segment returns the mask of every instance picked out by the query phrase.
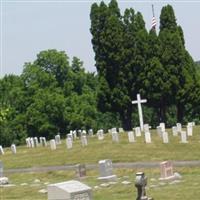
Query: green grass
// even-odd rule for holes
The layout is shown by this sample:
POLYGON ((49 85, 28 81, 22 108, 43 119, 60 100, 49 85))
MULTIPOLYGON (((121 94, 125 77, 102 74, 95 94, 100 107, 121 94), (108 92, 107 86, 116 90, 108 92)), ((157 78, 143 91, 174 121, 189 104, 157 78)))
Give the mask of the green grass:
POLYGON ((71 164, 84 163, 88 164, 93 163, 98 163, 99 160, 104 159, 111 159, 113 163, 118 162, 150 161, 175 160, 199 160, 200 144, 200 137, 199 135, 200 131, 200 127, 195 127, 193 136, 189 138, 189 144, 180 144, 180 136, 176 137, 172 136, 171 130, 168 130, 170 143, 168 144, 163 144, 161 139, 153 129, 152 134, 152 144, 144 144, 144 137, 136 138, 138 140, 134 143, 129 143, 126 133, 120 135, 120 142, 117 144, 112 142, 111 136, 107 134, 104 141, 98 141, 97 137, 89 138, 89 143, 87 147, 81 147, 80 140, 76 140, 73 145, 73 148, 69 150, 66 147, 65 140, 63 140, 61 145, 59 145, 55 151, 52 151, 49 146, 47 147, 40 147, 32 149, 25 146, 17 147, 17 154, 13 155, 10 150, 10 148, 5 149, 5 155, 0 155, 0 160, 2 160, 6 169, 13 168, 22 168, 44 166, 62 165, 71 164))
MULTIPOLYGON (((152 139, 152 144, 145 144, 143 137, 137 139, 136 143, 129 143, 126 134, 120 134, 120 141, 118 144, 112 143, 111 135, 106 135, 104 141, 98 141, 96 137, 89 139, 88 146, 83 148, 80 144, 80 140, 75 141, 72 149, 68 150, 66 147, 65 140, 62 141, 62 145, 58 146, 57 150, 53 151, 49 147, 41 147, 30 149, 24 146, 17 147, 17 155, 12 155, 9 148, 5 149, 5 155, 1 155, 0 158, 3 161, 5 169, 47 166, 71 164, 83 163, 88 164, 97 164, 100 159, 110 159, 114 162, 154 161, 173 160, 199 160, 200 156, 200 127, 195 127, 194 130, 193 136, 189 138, 189 144, 183 144, 179 143, 180 137, 176 137, 172 136, 171 130, 168 130, 170 143, 168 144, 162 144, 161 138, 157 134, 155 130, 151 131, 153 136, 152 139)), ((159 169, 115 169, 114 172, 120 178, 115 185, 111 185, 107 188, 94 189, 95 186, 102 184, 97 179, 99 173, 98 169, 94 170, 87 170, 87 177, 80 180, 93 188, 94 200, 125 200, 136 199, 136 189, 134 185, 135 173, 138 171, 144 171, 148 177, 148 183, 147 194, 157 200, 191 200, 189 199, 200 200, 200 168, 196 167, 192 168, 177 168, 174 170, 181 174, 183 178, 180 183, 174 184, 167 183, 164 185, 156 187, 150 187, 150 186, 159 184, 158 179, 160 175, 159 169), (124 180, 132 181, 130 185, 124 185, 120 182, 124 180), (150 181, 153 177, 157 181, 150 181)), ((14 187, 0 188, 0 200, 42 200, 47 199, 47 194, 42 194, 37 191, 42 189, 46 189, 47 184, 65 181, 75 179, 75 173, 72 169, 71 171, 57 171, 41 173, 25 173, 7 174, 12 184, 16 184, 14 187), (40 183, 34 183, 34 179, 39 179, 40 183), (28 183, 23 187, 22 183, 28 183)))

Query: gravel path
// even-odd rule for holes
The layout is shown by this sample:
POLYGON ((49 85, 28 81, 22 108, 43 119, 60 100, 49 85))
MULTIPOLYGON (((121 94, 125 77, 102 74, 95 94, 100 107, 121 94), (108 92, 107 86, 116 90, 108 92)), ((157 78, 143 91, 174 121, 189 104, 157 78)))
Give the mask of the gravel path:
MULTIPOLYGON (((65 165, 61 166, 54 166, 38 167, 28 168, 10 169, 4 170, 4 173, 8 174, 13 173, 21 173, 40 172, 56 171, 61 170, 74 170, 78 167, 75 165, 65 165)), ((113 163, 113 168, 128 168, 132 169, 137 168, 159 168, 159 163, 161 162, 132 162, 130 163, 113 163)), ((173 165, 176 167, 200 167, 200 160, 198 161, 173 161, 173 165)), ((98 169, 98 164, 86 164, 86 168, 89 169, 98 169)))

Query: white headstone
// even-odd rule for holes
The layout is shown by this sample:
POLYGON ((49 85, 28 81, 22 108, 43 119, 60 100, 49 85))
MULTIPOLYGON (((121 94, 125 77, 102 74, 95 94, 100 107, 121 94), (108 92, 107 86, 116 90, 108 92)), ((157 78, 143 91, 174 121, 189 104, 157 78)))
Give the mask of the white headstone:
POLYGON ((87 138, 84 134, 81 138, 81 143, 83 147, 87 146, 88 145, 87 138))
POLYGON ((4 151, 2 146, 0 144, 0 155, 4 155, 4 151))
POLYGON ((145 143, 151 143, 151 133, 149 132, 145 132, 145 143))
POLYGON ((192 136, 193 134, 193 126, 190 124, 188 124, 187 127, 187 134, 188 136, 192 136))
POLYGON ((124 129, 123 128, 119 128, 119 133, 124 133, 124 129))
POLYGON ((51 150, 56 150, 56 144, 55 139, 51 139, 50 142, 50 146, 51 150))
POLYGON ((16 154, 17 153, 16 149, 16 145, 14 144, 11 145, 11 150, 13 154, 16 154))
POLYGON ((67 148, 70 149, 72 148, 73 144, 72 138, 71 137, 67 137, 66 142, 67 148))
POLYGON ((177 126, 173 126, 172 129, 173 136, 177 136, 178 134, 177 126))
POLYGON ((164 132, 165 130, 165 123, 162 122, 162 124, 161 122, 159 126, 161 127, 161 131, 164 132))
POLYGON ((93 129, 89 129, 88 131, 88 135, 91 137, 93 137, 93 129))
POLYGON ((132 100, 132 104, 137 104, 138 106, 139 119, 140 123, 140 127, 143 132, 143 117, 141 103, 145 103, 148 101, 146 99, 142 100, 139 93, 138 95, 137 93, 137 100, 133 101, 132 100))
POLYGON ((157 132, 158 136, 162 137, 162 128, 159 126, 157 126, 157 132))
POLYGON ((113 175, 113 172, 112 161, 108 159, 104 160, 100 160, 99 163, 99 167, 100 177, 97 179, 102 180, 114 180, 116 179, 116 175, 113 175))
POLYGON ((75 130, 72 132, 73 136, 74 141, 77 137, 77 131, 75 130))
POLYGON ((47 189, 48 193, 48 200, 92 200, 92 188, 78 181, 72 180, 70 181, 53 184, 48 185, 47 189))
POLYGON ((100 130, 98 130, 97 133, 98 140, 103 140, 104 138, 104 134, 102 129, 100 130))
POLYGON ((182 129, 182 127, 181 123, 178 123, 176 124, 177 128, 177 132, 181 133, 182 129))
POLYGON ((30 148, 31 147, 31 143, 30 138, 31 137, 26 138, 25 142, 26 140, 26 143, 27 147, 30 148))
POLYGON ((144 132, 149 132, 149 124, 144 124, 144 132))
POLYGON ((55 140, 56 144, 57 145, 61 144, 61 141, 60 134, 58 134, 55 136, 55 140))
POLYGON ((163 143, 169 143, 168 133, 165 131, 161 133, 163 134, 162 135, 163 143))
POLYGON ((141 131, 140 127, 136 127, 135 129, 135 133, 136 137, 140 137, 141 135, 141 131))
POLYGON ((38 138, 36 137, 33 138, 34 142, 34 146, 37 147, 39 146, 38 138))
POLYGON ((161 178, 158 180, 167 180, 174 179, 175 177, 173 171, 173 163, 170 161, 163 161, 165 162, 161 162, 160 165, 161 178))
POLYGON ((30 140, 31 148, 34 148, 35 147, 34 142, 34 140, 31 136, 30 140))
POLYGON ((115 142, 119 142, 119 136, 117 131, 112 131, 112 141, 115 142))
POLYGON ((128 139, 130 143, 134 143, 135 141, 135 139, 133 131, 128 131, 128 139))
POLYGON ((188 143, 187 138, 187 136, 186 131, 181 131, 181 143, 188 143))

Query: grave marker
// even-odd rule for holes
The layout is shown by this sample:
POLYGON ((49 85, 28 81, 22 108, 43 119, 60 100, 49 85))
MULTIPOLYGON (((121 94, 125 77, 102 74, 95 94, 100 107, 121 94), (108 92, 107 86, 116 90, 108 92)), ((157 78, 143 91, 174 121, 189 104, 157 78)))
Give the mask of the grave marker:
POLYGON ((4 151, 2 146, 0 144, 0 155, 4 155, 4 151))
POLYGON ((48 200, 92 200, 92 188, 78 181, 72 180, 70 181, 53 184, 48 185, 47 189, 48 191, 48 200))
POLYGON ((130 143, 134 143, 135 141, 135 139, 133 131, 129 131, 128 134, 128 139, 130 143))
POLYGON ((51 139, 50 142, 50 146, 51 150, 56 150, 56 144, 55 139, 51 139))
POLYGON ((73 145, 73 142, 71 137, 69 135, 66 140, 67 149, 71 149, 73 145))
POLYGON ((16 145, 14 144, 11 145, 11 150, 13 154, 16 154, 17 150, 16 152, 16 145))
POLYGON ((161 175, 160 180, 167 180, 174 179, 175 177, 173 171, 173 165, 172 161, 163 161, 165 162, 161 162, 160 165, 160 169, 161 175))
POLYGON ((81 135, 81 143, 83 147, 84 147, 88 145, 87 138, 84 134, 82 137, 81 135))
POLYGON ((152 133, 148 132, 143 133, 145 134, 145 143, 151 143, 151 134, 152 133))
POLYGON ((138 95, 137 93, 137 100, 133 101, 132 100, 132 104, 137 104, 138 106, 139 119, 140 123, 140 127, 143 132, 143 117, 141 103, 145 103, 148 101, 146 99, 142 100, 139 93, 138 95))
POLYGON ((118 176, 114 175, 113 176, 112 165, 112 161, 108 159, 104 160, 100 160, 99 163, 99 167, 100 177, 97 178, 100 180, 116 180, 116 177, 118 176))
POLYGON ((172 129, 173 136, 177 136, 178 134, 177 126, 173 126, 172 129))
POLYGON ((161 133, 163 134, 162 135, 163 143, 169 143, 168 133, 165 131, 161 133))
POLYGON ((181 131, 181 143, 188 143, 187 138, 187 136, 186 131, 181 131))
POLYGON ((141 131, 140 127, 136 127, 135 129, 135 133, 136 137, 140 137, 141 135, 141 131))
POLYGON ((61 143, 60 135, 58 133, 55 137, 55 141, 56 145, 62 144, 61 143))

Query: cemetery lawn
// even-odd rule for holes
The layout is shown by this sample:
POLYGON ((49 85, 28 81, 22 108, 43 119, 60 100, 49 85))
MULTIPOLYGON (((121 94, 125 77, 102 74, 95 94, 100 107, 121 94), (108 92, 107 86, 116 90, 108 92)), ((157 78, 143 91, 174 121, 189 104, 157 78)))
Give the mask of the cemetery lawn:
MULTIPOLYGON (((159 176, 160 178, 159 169, 140 169, 140 171, 145 171, 146 176, 148 176, 147 195, 152 197, 156 200, 170 200, 168 199, 177 200, 199 200, 200 194, 200 168, 177 168, 174 170, 182 175, 182 179, 180 179, 180 182, 162 182, 158 180, 159 176)), ((3 188, 0 187, 0 199, 5 200, 47 200, 47 193, 44 194, 39 192, 41 190, 47 188, 47 184, 66 181, 68 180, 75 179, 75 175, 73 171, 53 171, 55 172, 42 173, 10 174, 9 177, 11 184, 14 184, 15 186, 3 188)), ((125 200, 136 199, 137 192, 134 183, 136 170, 130 169, 115 169, 114 172, 118 178, 116 184, 111 184, 106 187, 100 186, 102 182, 97 180, 98 174, 98 170, 88 170, 86 177, 80 180, 82 182, 92 187, 94 200, 125 200), (125 185, 121 182, 128 180, 131 184, 125 185), (99 187, 98 189, 95 189, 95 185, 99 187)))
POLYGON ((89 138, 87 147, 81 147, 80 140, 76 140, 73 144, 73 148, 69 150, 66 148, 66 144, 65 139, 62 140, 62 144, 57 146, 56 150, 52 151, 48 145, 48 147, 28 148, 25 146, 17 146, 17 154, 13 155, 10 150, 10 148, 4 148, 5 154, 0 156, 0 160, 2 160, 4 164, 4 169, 24 168, 37 167, 47 166, 66 165, 73 165, 78 163, 91 164, 97 164, 99 160, 106 159, 111 159, 113 163, 122 162, 152 161, 175 160, 199 160, 200 144, 200 126, 195 126, 193 132, 193 136, 188 138, 189 143, 185 144, 180 144, 180 136, 172 136, 171 129, 166 131, 169 133, 169 144, 163 144, 161 138, 157 134, 155 130, 151 130, 152 136, 152 144, 144 144, 144 137, 137 137, 135 143, 129 143, 128 140, 127 134, 125 133, 120 134, 120 139, 119 143, 113 143, 112 140, 111 135, 107 134, 105 135, 105 139, 102 141, 98 141, 97 137, 89 138))

